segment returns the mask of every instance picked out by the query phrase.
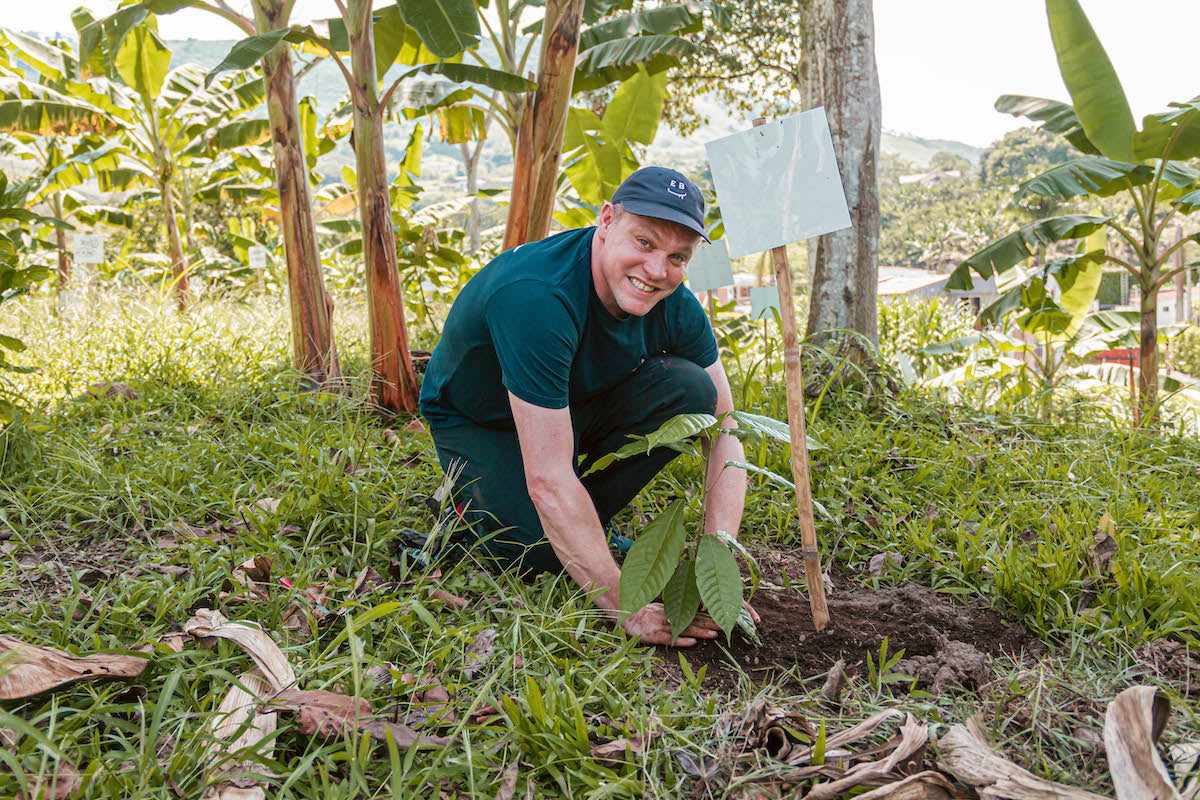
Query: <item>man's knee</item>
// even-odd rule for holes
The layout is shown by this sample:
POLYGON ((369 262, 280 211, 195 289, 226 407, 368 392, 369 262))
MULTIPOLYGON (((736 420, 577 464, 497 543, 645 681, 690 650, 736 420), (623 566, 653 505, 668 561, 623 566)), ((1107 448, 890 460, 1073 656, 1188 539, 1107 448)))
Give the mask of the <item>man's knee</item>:
POLYGON ((661 355, 652 357, 660 362, 659 367, 665 371, 665 382, 673 388, 672 395, 675 402, 675 413, 714 413, 717 401, 717 392, 714 384, 707 371, 690 360, 670 355, 661 355))

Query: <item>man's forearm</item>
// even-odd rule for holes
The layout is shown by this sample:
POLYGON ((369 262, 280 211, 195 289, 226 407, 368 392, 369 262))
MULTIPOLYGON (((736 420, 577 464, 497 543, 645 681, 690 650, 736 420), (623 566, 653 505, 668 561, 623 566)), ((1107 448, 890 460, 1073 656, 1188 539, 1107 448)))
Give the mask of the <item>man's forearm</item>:
POLYGON ((560 561, 570 576, 586 591, 595 592, 593 599, 597 606, 608 611, 615 611, 619 605, 618 595, 620 571, 609 550, 605 535, 590 496, 579 480, 572 477, 531 489, 531 495, 544 531, 560 561))
POLYGON ((723 434, 718 436, 712 445, 706 482, 709 488, 705 502, 705 532, 710 534, 722 530, 737 538, 744 509, 747 482, 746 471, 740 468, 726 466, 727 461, 745 462, 744 450, 740 440, 730 434, 723 434))

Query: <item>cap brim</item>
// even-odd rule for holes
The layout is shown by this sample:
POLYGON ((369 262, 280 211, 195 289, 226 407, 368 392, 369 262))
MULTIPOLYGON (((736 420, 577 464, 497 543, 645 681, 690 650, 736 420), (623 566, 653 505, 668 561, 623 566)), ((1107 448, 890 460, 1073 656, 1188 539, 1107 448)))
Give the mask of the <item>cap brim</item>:
POLYGON ((675 223, 695 232, 707 243, 711 243, 702 226, 689 216, 673 207, 648 201, 636 200, 621 200, 620 204, 623 209, 640 216, 656 218, 675 223))

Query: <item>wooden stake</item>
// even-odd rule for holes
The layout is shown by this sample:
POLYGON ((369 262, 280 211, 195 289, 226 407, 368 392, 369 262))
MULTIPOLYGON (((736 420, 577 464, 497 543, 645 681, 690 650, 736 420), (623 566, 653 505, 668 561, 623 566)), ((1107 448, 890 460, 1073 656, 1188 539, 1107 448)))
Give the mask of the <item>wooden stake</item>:
MULTIPOLYGON (((783 344, 789 429, 791 443, 791 467, 796 490, 798 516, 801 532, 805 574, 814 626, 817 631, 825 629, 830 623, 813 514, 807 446, 803 384, 792 280, 785 246, 771 249, 779 302, 783 344)), ((755 128, 765 123, 764 118, 754 120, 755 128)))

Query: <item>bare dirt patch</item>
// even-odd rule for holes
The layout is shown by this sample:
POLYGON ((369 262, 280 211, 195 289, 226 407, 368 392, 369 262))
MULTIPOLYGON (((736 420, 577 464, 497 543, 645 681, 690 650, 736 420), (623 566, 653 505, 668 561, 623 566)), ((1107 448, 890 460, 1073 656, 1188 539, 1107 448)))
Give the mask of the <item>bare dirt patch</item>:
MULTIPOLYGON (((723 639, 703 643, 683 652, 693 670, 708 665, 706 684, 717 690, 734 686, 743 672, 755 684, 775 683, 793 687, 825 674, 841 659, 848 674, 866 674, 868 655, 877 662, 886 638, 889 657, 903 650, 906 661, 891 670, 918 678, 918 685, 936 691, 978 687, 989 680, 988 656, 1037 656, 1047 651, 1041 640, 1014 624, 1006 623, 997 611, 981 600, 966 601, 911 582, 874 590, 835 577, 835 591, 827 597, 832 623, 825 631, 814 631, 807 595, 795 588, 783 588, 782 573, 795 576, 804 574, 798 560, 786 553, 767 553, 760 559, 764 582, 752 602, 761 617, 759 648, 738 631, 729 644, 723 639)), ((675 654, 664 651, 664 671, 670 679, 680 675, 675 654)))

